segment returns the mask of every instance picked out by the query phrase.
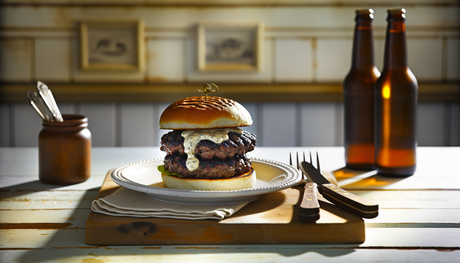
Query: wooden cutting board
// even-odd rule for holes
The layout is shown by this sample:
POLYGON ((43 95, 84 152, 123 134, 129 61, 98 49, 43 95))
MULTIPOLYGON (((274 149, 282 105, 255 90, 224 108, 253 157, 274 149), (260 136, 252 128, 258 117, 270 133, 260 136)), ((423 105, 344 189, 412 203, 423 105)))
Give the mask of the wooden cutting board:
MULTIPOLYGON (((320 197, 320 219, 315 223, 305 223, 298 220, 298 212, 300 201, 303 194, 303 187, 299 186, 267 194, 257 200, 250 203, 232 216, 221 221, 213 220, 185 220, 154 218, 116 217, 91 212, 86 222, 85 237, 87 244, 96 245, 137 245, 197 244, 273 244, 338 243, 361 243, 365 241, 365 227, 363 219, 338 208, 320 197)), ((113 182, 109 172, 106 176, 97 198, 106 197, 121 187, 113 182)))

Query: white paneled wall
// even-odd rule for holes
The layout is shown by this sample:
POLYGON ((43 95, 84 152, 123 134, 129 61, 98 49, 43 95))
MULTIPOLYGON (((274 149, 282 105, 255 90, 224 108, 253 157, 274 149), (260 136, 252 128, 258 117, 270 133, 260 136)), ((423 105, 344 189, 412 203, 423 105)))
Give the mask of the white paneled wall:
POLYGON ((155 108, 153 104, 146 103, 138 104, 134 104, 121 104, 118 108, 118 118, 119 122, 117 127, 119 131, 117 134, 117 145, 124 146, 151 146, 158 145, 155 135, 158 131, 158 127, 154 124, 155 108), (137 139, 142 137, 142 140, 137 139))
POLYGON ((419 81, 441 81, 443 72, 443 54, 442 56, 443 48, 443 43, 442 38, 438 37, 430 38, 423 37, 417 38, 408 38, 407 45, 412 48, 408 49, 408 62, 413 72, 417 72, 417 76, 419 81), (420 54, 425 54, 421 57, 420 54), (428 67, 425 65, 431 65, 428 67))
MULTIPOLYGON (((243 103, 253 117, 254 125, 243 128, 257 135, 259 146, 343 146, 343 103, 243 103)), ((89 128, 93 137, 93 146, 104 146, 108 147, 127 146, 139 147, 148 146, 158 146, 162 135, 169 130, 159 130, 158 120, 161 114, 169 103, 100 103, 96 104, 82 103, 80 104, 64 104, 60 107, 63 113, 76 113, 86 115, 89 119, 89 128)), ((420 146, 460 146, 460 103, 420 103, 418 110, 418 141, 420 146)), ((14 147, 37 146, 38 134, 41 128, 41 121, 30 105, 22 102, 12 104, 1 104, 0 123, 0 147, 14 147)))
POLYGON ((417 120, 418 124, 418 139, 425 145, 435 146, 436 145, 443 145, 444 143, 446 133, 444 123, 445 121, 443 117, 444 115, 444 105, 437 103, 427 103, 420 107, 419 107, 417 120))
POLYGON ((35 46, 34 50, 35 58, 35 78, 49 81, 62 82, 67 82, 70 78, 71 61, 70 44, 69 39, 63 38, 40 38, 35 40, 35 46))
POLYGON ((185 66, 184 62, 185 52, 185 43, 183 39, 156 39, 148 41, 147 48, 148 63, 147 67, 148 71, 148 82, 183 82, 185 74, 185 66))
POLYGON ((11 137, 13 145, 11 145, 17 147, 38 146, 38 135, 41 129, 41 125, 42 121, 35 111, 33 110, 29 104, 23 103, 17 103, 10 109, 11 115, 10 119, 12 128, 11 137))
POLYGON ((114 103, 95 104, 95 103, 85 103, 79 105, 79 113, 89 118, 90 131, 92 131, 92 137, 94 141, 92 146, 113 146, 117 145, 117 137, 120 132, 118 123, 119 121, 118 106, 114 103))
POLYGON ((274 77, 276 82, 311 82, 313 75, 313 62, 312 58, 313 56, 312 45, 313 41, 310 39, 292 39, 290 38, 286 39, 282 38, 276 40, 274 48, 275 58, 273 62, 274 66, 274 77), (294 62, 296 66, 292 66, 294 62))
POLYGON ((268 103, 260 105, 260 126, 259 133, 257 135, 261 145, 282 146, 293 146, 296 144, 298 131, 297 110, 296 104, 292 103, 291 104, 285 103, 268 103))
POLYGON ((28 38, 24 39, 13 38, 9 39, 0 39, 0 80, 5 81, 32 81, 33 67, 32 63, 33 59, 33 41, 28 38))
MULTIPOLYGON (((47 83, 196 83, 198 87, 207 82, 226 83, 340 83, 350 69, 355 9, 368 7, 375 10, 374 29, 375 63, 381 71, 383 62, 386 21, 386 9, 401 5, 399 0, 387 0, 376 5, 373 1, 359 0, 351 4, 346 1, 325 0, 320 3, 289 1, 281 2, 277 5, 263 5, 257 0, 241 6, 228 1, 230 6, 208 5, 177 6, 173 5, 158 6, 146 4, 151 1, 137 1, 138 5, 126 0, 130 7, 125 7, 122 0, 110 5, 107 1, 94 1, 97 7, 82 3, 56 4, 43 0, 22 0, 22 5, 0 4, 0 83, 33 83, 39 79, 47 83), (82 19, 134 19, 144 19, 145 70, 141 72, 87 72, 80 69, 78 21, 82 19), (197 69, 197 55, 196 24, 201 21, 215 22, 258 21, 264 25, 262 69, 258 72, 202 72, 197 69)), ((420 6, 413 0, 407 7, 407 31, 409 64, 419 82, 460 81, 460 5, 454 1, 423 0, 420 6)), ((254 125, 246 129, 258 135, 260 146, 335 146, 343 144, 343 131, 342 104, 334 102, 308 103, 244 103, 254 118, 254 125)), ((164 131, 158 129, 159 116, 169 103, 64 103, 59 105, 63 113, 79 113, 88 116, 95 146, 157 146, 164 131)), ((460 145, 460 103, 439 103, 420 103, 418 123, 419 145, 460 145)), ((0 103, 0 146, 36 146, 40 123, 38 115, 25 103, 0 103)))
POLYGON ((460 104, 453 104, 447 109, 450 111, 448 121, 450 124, 448 128, 450 136, 449 139, 448 145, 460 145, 460 104))
MULTIPOLYGON (((371 7, 375 10, 374 29, 376 66, 382 70, 386 22, 386 9, 401 5, 398 0, 387 0, 387 5, 375 4, 371 1, 361 0, 358 5, 326 0, 321 4, 289 5, 289 1, 283 6, 235 6, 231 8, 219 6, 188 7, 132 5, 129 9, 102 3, 98 8, 76 4, 52 5, 48 1, 30 0, 30 5, 24 0, 24 5, 16 6, 12 4, 0 6, 0 27, 0 81, 13 82, 47 81, 84 83, 93 82, 155 83, 216 82, 242 82, 246 83, 301 82, 308 83, 341 81, 350 67, 355 8, 371 7), (144 19, 145 29, 145 70, 141 72, 85 72, 80 69, 78 22, 83 19, 134 19, 144 19), (215 22, 259 21, 264 25, 263 58, 263 69, 259 72, 201 72, 197 70, 197 49, 196 24, 201 21, 215 22)), ((406 6, 409 64, 419 81, 451 81, 460 80, 460 44, 459 19, 460 5, 452 1, 426 0, 421 5, 413 4, 406 6)))
POLYGON ((447 58, 446 69, 446 78, 449 80, 460 80, 460 38, 451 38, 447 40, 446 49, 447 58))
POLYGON ((10 105, 6 104, 0 104, 0 146, 9 146, 13 144, 12 139, 13 141, 11 129, 12 131, 11 122, 11 117, 12 115, 10 111, 10 105))
POLYGON ((300 146, 334 146, 341 145, 342 130, 341 119, 341 104, 333 103, 312 103, 310 104, 302 104, 300 110, 300 115, 299 117, 301 125, 300 129, 301 137, 300 146))
POLYGON ((216 72, 208 71, 202 72, 197 69, 197 56, 196 52, 197 48, 197 44, 195 39, 186 39, 186 54, 185 58, 186 72, 185 72, 187 81, 199 83, 215 82, 252 83, 269 83, 272 79, 272 42, 266 38, 263 42, 263 57, 262 68, 260 72, 216 72))
POLYGON ((352 50, 352 43, 351 39, 337 38, 328 38, 324 39, 318 39, 316 45, 317 51, 317 55, 315 63, 317 65, 316 74, 316 81, 321 82, 341 82, 347 74, 350 68, 351 62, 351 55, 350 50, 352 50))

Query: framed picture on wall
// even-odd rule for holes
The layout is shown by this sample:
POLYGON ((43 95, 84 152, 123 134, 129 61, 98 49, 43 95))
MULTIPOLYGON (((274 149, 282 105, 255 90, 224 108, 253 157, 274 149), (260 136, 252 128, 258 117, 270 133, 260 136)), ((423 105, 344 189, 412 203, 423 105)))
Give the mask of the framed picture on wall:
POLYGON ((262 64, 262 53, 263 33, 262 24, 257 22, 251 23, 234 23, 212 22, 200 22, 198 26, 198 69, 201 71, 260 71, 262 64))
POLYGON ((144 64, 144 43, 143 20, 84 20, 80 21, 80 37, 81 59, 81 69, 88 71, 121 71, 125 70, 142 71, 144 64))

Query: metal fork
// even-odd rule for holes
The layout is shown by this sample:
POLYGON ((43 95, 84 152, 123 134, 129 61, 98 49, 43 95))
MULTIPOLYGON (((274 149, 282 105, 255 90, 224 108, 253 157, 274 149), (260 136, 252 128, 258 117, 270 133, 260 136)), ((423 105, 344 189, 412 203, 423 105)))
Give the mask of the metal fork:
MULTIPOLYGON (((305 183, 304 192, 300 206, 299 211, 299 218, 301 221, 313 223, 317 221, 320 217, 320 210, 319 203, 317 197, 317 187, 316 183, 309 182, 307 177, 301 170, 300 168, 299 155, 297 151, 296 156, 297 166, 296 168, 302 172, 302 179, 301 183, 305 183)), ((292 167, 292 156, 289 152, 289 162, 292 167)), ((303 161, 305 161, 305 152, 303 152, 303 161)), ((311 160, 311 153, 310 158, 311 160)))
POLYGON ((327 178, 322 174, 320 168, 319 155, 317 152, 316 157, 316 168, 312 163, 311 153, 310 156, 310 163, 304 161, 298 166, 301 166, 301 170, 306 173, 308 178, 317 183, 319 192, 321 193, 323 197, 332 203, 336 206, 355 214, 364 218, 375 218, 378 214, 378 205, 370 201, 366 200, 347 191, 334 184, 327 178))
MULTIPOLYGON (((308 182, 308 178, 306 176, 300 168, 299 155, 297 151, 296 153, 296 167, 300 172, 301 170, 302 176, 302 181, 298 184, 302 184, 308 182)), ((293 165, 291 151, 289 154, 289 163, 292 167, 293 165)), ((305 152, 303 152, 303 161, 305 161, 305 152)))

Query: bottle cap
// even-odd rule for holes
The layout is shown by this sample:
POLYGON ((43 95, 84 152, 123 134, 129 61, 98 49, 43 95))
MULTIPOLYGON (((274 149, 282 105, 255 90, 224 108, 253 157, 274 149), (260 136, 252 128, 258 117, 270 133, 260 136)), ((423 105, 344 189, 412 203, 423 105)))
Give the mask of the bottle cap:
POLYGON ((356 12, 356 16, 355 21, 368 20, 373 20, 374 16, 374 13, 373 9, 356 9, 355 14, 356 12))
POLYGON ((387 10, 388 15, 387 17, 387 21, 405 21, 405 16, 406 10, 403 8, 392 8, 387 10))

